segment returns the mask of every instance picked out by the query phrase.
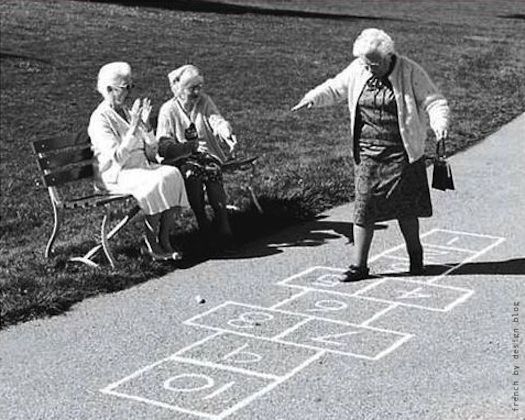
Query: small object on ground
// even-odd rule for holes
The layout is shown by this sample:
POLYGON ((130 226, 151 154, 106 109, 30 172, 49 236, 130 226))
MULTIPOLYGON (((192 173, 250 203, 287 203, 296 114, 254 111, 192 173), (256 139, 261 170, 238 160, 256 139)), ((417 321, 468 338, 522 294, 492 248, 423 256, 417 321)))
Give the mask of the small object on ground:
POLYGON ((202 304, 206 303, 206 301, 202 296, 198 295, 196 296, 195 297, 195 301, 200 304, 202 304))

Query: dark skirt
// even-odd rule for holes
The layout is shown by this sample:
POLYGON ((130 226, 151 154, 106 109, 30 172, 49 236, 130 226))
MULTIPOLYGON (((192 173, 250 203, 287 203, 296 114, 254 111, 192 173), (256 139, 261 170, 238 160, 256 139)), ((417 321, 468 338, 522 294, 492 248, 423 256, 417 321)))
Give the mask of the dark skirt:
POLYGON ((362 226, 369 226, 376 222, 415 217, 430 217, 432 213, 430 195, 424 157, 410 165, 404 148, 397 146, 381 146, 361 151, 360 156, 360 163, 355 166, 355 193, 354 224, 362 226))

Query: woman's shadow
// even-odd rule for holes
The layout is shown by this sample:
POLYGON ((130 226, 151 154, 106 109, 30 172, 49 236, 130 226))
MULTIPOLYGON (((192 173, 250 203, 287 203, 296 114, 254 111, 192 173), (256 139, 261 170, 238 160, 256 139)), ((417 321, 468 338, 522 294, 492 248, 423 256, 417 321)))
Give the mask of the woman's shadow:
MULTIPOLYGON (((211 259, 223 259, 234 260, 256 258, 260 258, 282 253, 284 249, 294 247, 314 247, 323 245, 330 241, 345 238, 347 245, 353 244, 353 224, 349 222, 327 220, 327 215, 318 216, 309 221, 299 222, 292 217, 288 217, 281 212, 274 215, 267 214, 263 217, 255 217, 249 214, 240 214, 232 218, 232 224, 239 240, 238 249, 233 253, 224 253, 218 252, 202 253, 202 242, 195 231, 184 239, 184 248, 189 251, 189 258, 182 263, 180 268, 189 268, 211 259)), ((448 262, 441 264, 434 264, 430 262, 426 264, 424 276, 453 275, 525 275, 525 258, 513 258, 504 261, 456 262, 448 262)), ((398 277, 408 276, 407 272, 385 273, 381 276, 398 277)), ((376 224, 374 230, 381 230, 389 229, 387 224, 376 224)))
POLYGON ((435 276, 446 273, 453 276, 460 275, 525 275, 525 258, 513 258, 502 261, 489 261, 461 263, 446 263, 442 265, 436 264, 429 264, 425 266, 425 276, 435 276))

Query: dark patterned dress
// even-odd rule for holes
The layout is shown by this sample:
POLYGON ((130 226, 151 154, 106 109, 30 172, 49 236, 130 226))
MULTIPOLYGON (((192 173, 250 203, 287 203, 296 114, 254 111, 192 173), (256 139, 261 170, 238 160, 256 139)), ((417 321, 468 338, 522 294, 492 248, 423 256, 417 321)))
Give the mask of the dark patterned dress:
POLYGON ((386 76, 380 79, 373 77, 367 82, 359 99, 356 118, 356 139, 359 156, 355 170, 355 193, 354 224, 362 226, 369 226, 376 222, 414 217, 431 217, 432 210, 424 157, 410 165, 400 136, 397 114, 397 106, 391 85, 386 76))

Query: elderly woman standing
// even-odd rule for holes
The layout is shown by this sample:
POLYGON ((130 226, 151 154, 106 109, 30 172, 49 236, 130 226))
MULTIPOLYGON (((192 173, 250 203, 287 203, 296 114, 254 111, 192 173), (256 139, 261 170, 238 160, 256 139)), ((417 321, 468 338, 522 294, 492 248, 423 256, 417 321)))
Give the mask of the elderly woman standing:
POLYGON ((292 111, 306 108, 327 106, 347 100, 350 113, 350 137, 355 165, 355 200, 354 223, 355 260, 341 281, 353 281, 369 277, 368 256, 374 231, 374 222, 397 219, 405 241, 410 261, 410 274, 423 274, 423 251, 419 235, 419 217, 431 217, 432 211, 424 158, 426 134, 425 112, 438 141, 444 141, 447 136, 449 121, 449 108, 447 102, 434 85, 425 71, 413 61, 395 52, 394 41, 382 30, 371 28, 363 30, 353 45, 353 55, 357 58, 342 72, 308 92, 292 111))
POLYGON ((157 143, 149 122, 151 107, 150 99, 136 100, 130 110, 125 104, 133 84, 130 64, 123 62, 115 62, 104 65, 99 71, 97 89, 104 99, 91 115, 88 131, 96 160, 97 185, 111 193, 130 194, 134 196, 145 215, 145 241, 148 252, 154 260, 176 260, 181 258, 181 254, 175 250, 170 242, 170 235, 174 222, 174 210, 179 207, 189 207, 183 180, 179 171, 175 168, 152 163, 157 151, 157 143))
POLYGON ((228 158, 220 145, 224 142, 232 152, 237 140, 228 121, 223 118, 211 98, 202 91, 204 79, 199 69, 193 65, 188 64, 174 70, 168 74, 169 83, 174 96, 162 105, 159 112, 157 132, 159 143, 159 155, 167 160, 175 160, 185 179, 189 202, 195 214, 201 232, 205 233, 209 232, 210 224, 205 211, 204 188, 206 189, 209 201, 214 211, 223 248, 231 247, 232 233, 228 218, 226 204, 226 195, 222 180, 221 164, 228 158))

